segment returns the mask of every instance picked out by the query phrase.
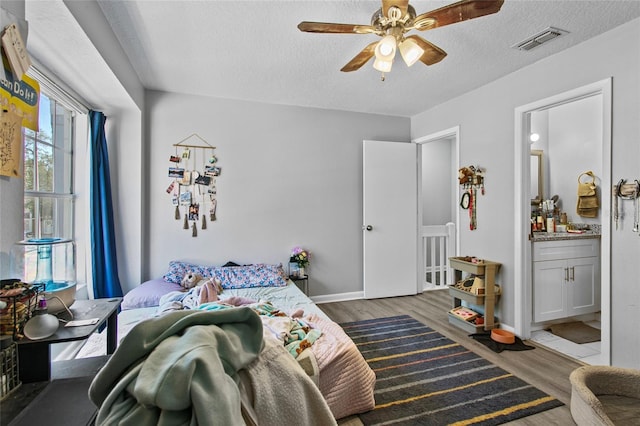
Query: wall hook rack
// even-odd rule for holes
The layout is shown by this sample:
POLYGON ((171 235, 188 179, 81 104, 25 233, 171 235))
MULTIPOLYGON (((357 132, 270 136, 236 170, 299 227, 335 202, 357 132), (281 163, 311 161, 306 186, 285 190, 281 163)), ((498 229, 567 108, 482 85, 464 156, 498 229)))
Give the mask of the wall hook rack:
POLYGON ((621 179, 613 188, 613 201, 614 219, 616 230, 618 229, 619 221, 623 218, 623 214, 620 213, 619 204, 619 200, 633 200, 634 204, 634 217, 633 232, 640 232, 640 207, 639 203, 640 191, 640 182, 637 178, 633 183, 626 183, 626 179, 621 179))
POLYGON ((469 211, 470 223, 470 230, 474 230, 477 229, 477 217, 476 213, 477 207, 477 192, 479 188, 483 196, 485 192, 484 187, 484 179, 483 170, 478 166, 467 166, 459 169, 459 184, 462 186, 463 192, 461 197, 460 206, 464 209, 469 211))

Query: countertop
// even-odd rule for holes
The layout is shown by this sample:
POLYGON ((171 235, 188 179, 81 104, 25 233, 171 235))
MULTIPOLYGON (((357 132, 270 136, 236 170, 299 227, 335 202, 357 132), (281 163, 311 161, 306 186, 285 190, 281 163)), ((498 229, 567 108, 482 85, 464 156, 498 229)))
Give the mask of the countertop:
POLYGON ((534 232, 530 239, 532 242, 551 241, 561 240, 582 239, 591 239, 600 238, 601 234, 598 232, 591 230, 587 230, 580 234, 564 232, 549 233, 545 232, 534 232))

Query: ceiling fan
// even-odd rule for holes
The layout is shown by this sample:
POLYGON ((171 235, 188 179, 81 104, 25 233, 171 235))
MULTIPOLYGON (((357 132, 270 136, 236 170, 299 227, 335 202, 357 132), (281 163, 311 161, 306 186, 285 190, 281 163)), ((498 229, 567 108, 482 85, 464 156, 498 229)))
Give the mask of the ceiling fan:
POLYGON ((382 7, 373 14, 370 25, 311 22, 303 21, 297 26, 302 32, 323 33, 377 34, 383 39, 369 44, 340 70, 344 72, 351 72, 359 69, 375 55, 373 67, 382 73, 382 81, 385 73, 391 70, 393 60, 398 49, 407 65, 411 66, 419 60, 426 65, 432 65, 442 60, 447 55, 445 51, 417 35, 404 36, 410 30, 425 31, 474 18, 497 13, 500 9, 505 0, 463 0, 441 8, 417 15, 414 8, 409 4, 409 0, 382 0, 382 7))

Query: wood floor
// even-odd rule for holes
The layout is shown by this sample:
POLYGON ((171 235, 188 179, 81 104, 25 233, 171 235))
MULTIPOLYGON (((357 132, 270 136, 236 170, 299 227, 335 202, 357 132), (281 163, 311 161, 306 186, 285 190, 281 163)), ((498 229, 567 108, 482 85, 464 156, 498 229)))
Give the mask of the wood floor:
MULTIPOLYGON (((437 331, 536 387, 563 402, 565 406, 560 407, 508 423, 510 425, 574 425, 569 409, 571 391, 569 375, 574 369, 582 365, 578 361, 536 345, 529 341, 524 342, 537 348, 527 351, 506 351, 496 353, 469 337, 467 332, 448 323, 447 311, 452 307, 451 300, 446 289, 440 290, 428 291, 416 296, 408 296, 382 299, 362 300, 328 303, 318 305, 329 317, 338 323, 405 314, 410 315, 437 331)), ((357 418, 349 418, 339 423, 344 426, 361 424, 357 418)))

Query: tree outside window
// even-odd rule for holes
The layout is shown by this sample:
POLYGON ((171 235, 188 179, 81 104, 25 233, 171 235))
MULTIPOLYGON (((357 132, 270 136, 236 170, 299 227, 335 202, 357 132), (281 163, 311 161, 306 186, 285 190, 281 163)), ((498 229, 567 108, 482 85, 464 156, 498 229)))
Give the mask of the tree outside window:
POLYGON ((73 172, 73 112, 42 92, 40 97, 39 132, 28 129, 24 131, 24 235, 25 239, 50 237, 73 238, 73 190, 72 186, 73 172))

